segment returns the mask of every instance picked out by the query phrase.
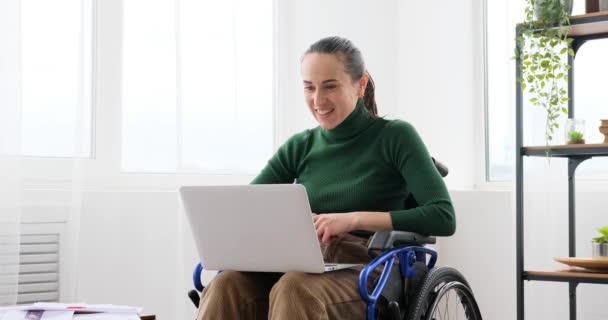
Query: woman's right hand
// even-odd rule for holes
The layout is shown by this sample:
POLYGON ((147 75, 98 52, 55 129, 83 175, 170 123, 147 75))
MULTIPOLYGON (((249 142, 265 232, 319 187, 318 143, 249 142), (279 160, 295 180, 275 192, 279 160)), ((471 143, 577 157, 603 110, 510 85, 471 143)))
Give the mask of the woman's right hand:
POLYGON ((312 215, 313 221, 318 238, 320 243, 328 245, 344 237, 347 232, 335 233, 335 234, 328 229, 327 226, 323 226, 323 223, 318 223, 320 215, 313 213, 312 215))

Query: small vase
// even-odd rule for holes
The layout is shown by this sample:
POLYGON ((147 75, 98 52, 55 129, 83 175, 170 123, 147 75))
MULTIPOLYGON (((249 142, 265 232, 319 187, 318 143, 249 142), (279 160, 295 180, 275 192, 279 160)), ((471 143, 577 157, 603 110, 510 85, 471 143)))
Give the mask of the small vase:
POLYGON ((607 257, 608 259, 608 243, 600 243, 592 242, 592 257, 607 257))
POLYGON ((565 131, 566 144, 585 144, 585 120, 581 119, 568 119, 566 124, 565 131))

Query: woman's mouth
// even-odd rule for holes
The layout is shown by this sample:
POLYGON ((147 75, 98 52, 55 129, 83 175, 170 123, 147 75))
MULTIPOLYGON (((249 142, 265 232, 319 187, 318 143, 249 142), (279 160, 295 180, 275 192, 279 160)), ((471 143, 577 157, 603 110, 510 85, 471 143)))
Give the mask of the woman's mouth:
POLYGON ((316 110, 317 116, 320 119, 325 119, 332 115, 335 109, 328 109, 326 110, 316 110))

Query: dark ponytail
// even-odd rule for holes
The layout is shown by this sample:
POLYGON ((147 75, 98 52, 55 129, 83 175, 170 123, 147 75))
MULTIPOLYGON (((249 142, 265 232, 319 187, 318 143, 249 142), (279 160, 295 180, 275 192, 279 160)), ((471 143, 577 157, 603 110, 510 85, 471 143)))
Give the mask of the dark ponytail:
POLYGON ((366 70, 365 64, 361 52, 350 40, 336 36, 332 36, 321 39, 314 43, 306 50, 305 55, 311 53, 336 54, 340 60, 344 63, 345 69, 353 81, 358 81, 366 72, 369 78, 364 94, 363 100, 366 108, 374 117, 378 117, 377 106, 375 100, 375 86, 370 74, 366 70))
POLYGON ((368 72, 368 81, 364 94, 363 100, 366 108, 373 116, 377 118, 378 116, 377 105, 375 99, 375 85, 373 80, 370 74, 368 72))

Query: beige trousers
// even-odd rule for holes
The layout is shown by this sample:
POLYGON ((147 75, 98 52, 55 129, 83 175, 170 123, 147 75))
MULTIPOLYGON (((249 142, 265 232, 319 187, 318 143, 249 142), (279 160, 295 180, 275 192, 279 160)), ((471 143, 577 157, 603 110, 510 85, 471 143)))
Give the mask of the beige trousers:
MULTIPOLYGON (((229 320, 246 319, 366 319, 366 304, 361 298, 358 291, 358 278, 361 267, 319 274, 311 274, 299 272, 277 273, 262 273, 227 271, 218 274, 203 291, 197 319, 225 319, 229 320)), ((367 239, 349 235, 328 246, 322 247, 325 262, 342 263, 367 263, 372 259, 367 252, 367 239)))

